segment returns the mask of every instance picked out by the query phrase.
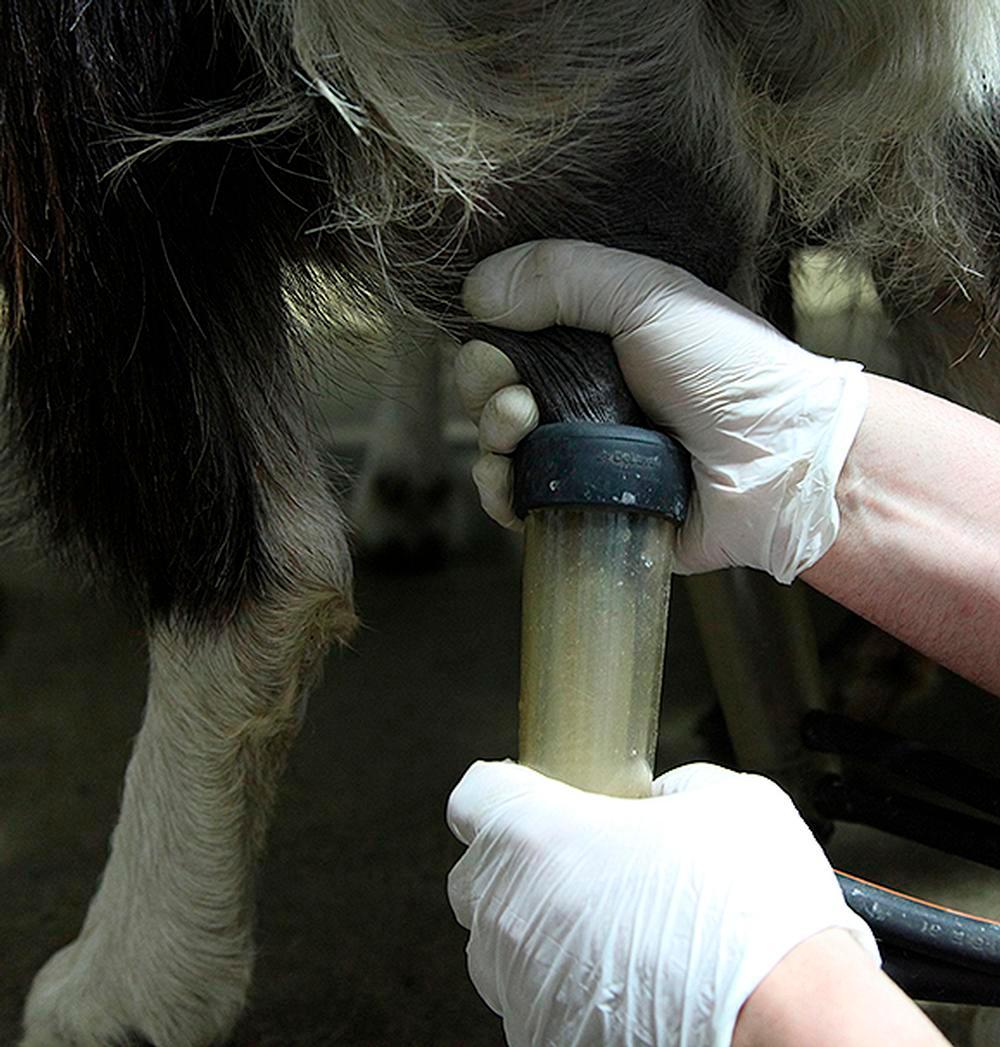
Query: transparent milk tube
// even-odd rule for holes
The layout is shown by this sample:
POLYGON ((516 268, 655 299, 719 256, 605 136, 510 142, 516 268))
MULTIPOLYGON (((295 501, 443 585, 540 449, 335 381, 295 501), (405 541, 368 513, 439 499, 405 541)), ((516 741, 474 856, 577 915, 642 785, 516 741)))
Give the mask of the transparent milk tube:
POLYGON ((587 790, 626 797, 649 796, 653 771, 665 647, 671 572, 673 567, 675 524, 661 515, 608 508, 555 507, 532 510, 526 517, 522 594, 522 631, 519 760, 541 772, 587 790))

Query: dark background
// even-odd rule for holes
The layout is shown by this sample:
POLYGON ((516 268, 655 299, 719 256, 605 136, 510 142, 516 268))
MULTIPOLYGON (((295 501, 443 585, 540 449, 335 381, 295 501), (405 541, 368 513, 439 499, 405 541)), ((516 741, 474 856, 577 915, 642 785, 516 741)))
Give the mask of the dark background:
MULTIPOLYGON (((500 1047, 501 1023, 483 1006, 464 973, 464 932, 453 920, 445 895, 445 875, 461 851, 443 824, 448 793, 472 759, 515 753, 518 608, 517 543, 469 511, 471 533, 440 572, 395 578, 360 568, 357 594, 364 625, 352 649, 332 653, 286 776, 259 886, 259 958, 251 1006, 232 1043, 241 1047, 344 1044, 500 1047)), ((140 720, 145 681, 144 639, 116 611, 77 591, 64 576, 8 549, 0 570, 0 1045, 16 1044, 21 1002, 34 972, 53 950, 74 937, 104 861, 129 746, 140 720)), ((961 907, 1000 917, 997 875, 867 831, 843 828, 834 837, 834 856, 843 868, 961 907)), ((713 699, 682 585, 673 600, 661 766, 712 753, 695 728, 713 699)), ((903 715, 914 728, 937 738, 951 731, 991 752, 1000 733, 1000 706, 947 679, 944 691, 903 715)), ((955 1043, 966 1043, 967 1012, 945 1016, 955 1043)))

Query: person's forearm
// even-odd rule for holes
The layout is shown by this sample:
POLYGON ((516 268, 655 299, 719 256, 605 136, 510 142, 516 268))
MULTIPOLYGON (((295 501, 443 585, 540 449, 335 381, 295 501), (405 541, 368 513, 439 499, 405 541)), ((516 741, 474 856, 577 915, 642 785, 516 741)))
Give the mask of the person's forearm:
POLYGON ((831 929, 805 941, 790 952, 759 985, 740 1010, 733 1036, 732 1047, 883 1047, 887 1044, 905 1044, 909 1047, 947 1047, 947 1041, 918 1008, 865 955, 845 931, 831 929))
POLYGON ((800 576, 809 584, 949 668, 996 694, 1000 689, 1000 425, 953 404, 888 379, 871 376, 869 407, 838 484, 837 498, 841 511, 841 529, 830 551, 800 576))

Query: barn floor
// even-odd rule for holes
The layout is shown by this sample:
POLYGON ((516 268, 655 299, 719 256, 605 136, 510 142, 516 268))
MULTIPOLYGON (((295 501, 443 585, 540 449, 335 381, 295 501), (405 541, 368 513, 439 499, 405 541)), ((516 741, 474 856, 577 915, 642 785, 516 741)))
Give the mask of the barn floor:
MULTIPOLYGON (((395 578, 360 568, 356 593, 365 625, 352 649, 332 653, 287 774, 260 882, 259 959, 251 1007, 231 1047, 304 1047, 310 1045, 497 1047, 503 1043, 499 1021, 481 1003, 464 974, 464 936, 447 907, 444 877, 461 850, 443 824, 447 793, 473 758, 515 754, 519 558, 515 544, 472 510, 471 484, 461 481, 470 529, 444 570, 395 578)), ((34 971, 54 949, 74 937, 104 858, 130 742, 139 724, 145 671, 142 637, 116 611, 80 593, 62 575, 8 550, 0 567, 0 1046, 17 1043, 20 1005, 34 971)), ((958 906, 1000 917, 999 875, 863 829, 843 827, 835 835, 832 854, 841 867, 958 906)), ((661 766, 710 754, 695 727, 713 699, 682 585, 673 600, 661 766)), ((1000 702, 980 699, 972 689, 951 680, 930 706, 907 714, 914 728, 936 738, 943 716, 965 738, 1000 738, 1000 702)), ((969 1044, 969 1012, 959 1009, 943 1018, 954 1044, 969 1044)))

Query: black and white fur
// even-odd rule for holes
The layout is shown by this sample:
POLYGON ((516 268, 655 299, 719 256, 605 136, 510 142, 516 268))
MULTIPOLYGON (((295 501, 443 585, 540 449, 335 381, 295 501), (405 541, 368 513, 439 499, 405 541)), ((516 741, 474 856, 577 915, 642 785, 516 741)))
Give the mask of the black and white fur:
POLYGON ((3 289, 5 452, 11 527, 28 518, 54 549, 135 607, 147 623, 151 655, 148 711, 129 769, 108 866, 79 936, 40 971, 25 1008, 25 1047, 108 1047, 136 1034, 161 1047, 200 1047, 224 1038, 242 1008, 252 971, 252 876, 278 777, 321 651, 352 631, 351 572, 344 525, 304 403, 308 388, 337 365, 309 350, 301 320, 324 310, 349 355, 373 328, 391 343, 395 324, 460 328, 460 277, 479 256, 531 237, 576 236, 657 253, 778 318, 787 307, 787 262, 798 247, 826 243, 873 276, 888 310, 910 329, 913 374, 988 411, 997 410, 998 200, 996 93, 1000 70, 1000 4, 995 0, 764 0, 620 1, 370 0, 0 0, 0 227, 3 289))

